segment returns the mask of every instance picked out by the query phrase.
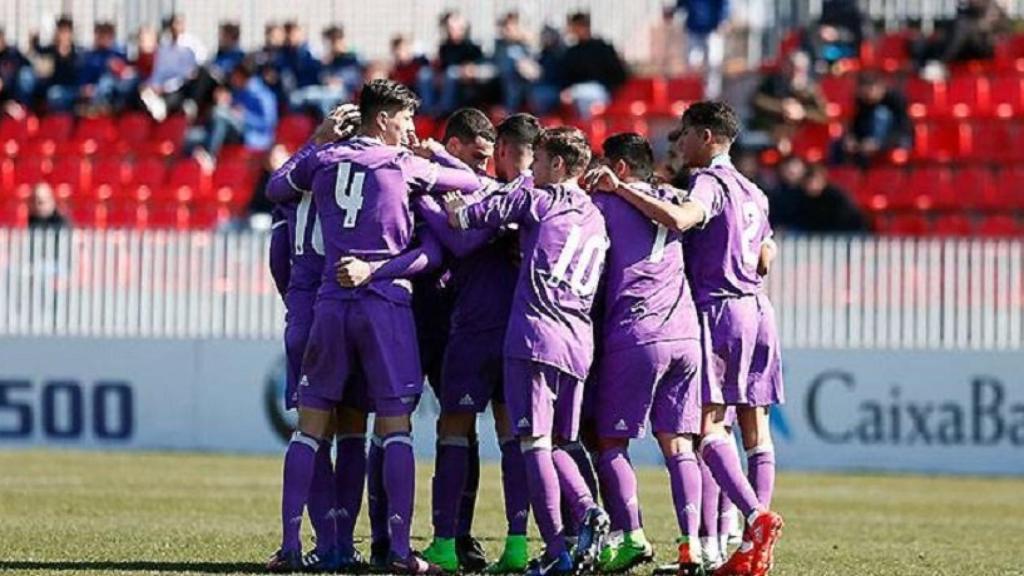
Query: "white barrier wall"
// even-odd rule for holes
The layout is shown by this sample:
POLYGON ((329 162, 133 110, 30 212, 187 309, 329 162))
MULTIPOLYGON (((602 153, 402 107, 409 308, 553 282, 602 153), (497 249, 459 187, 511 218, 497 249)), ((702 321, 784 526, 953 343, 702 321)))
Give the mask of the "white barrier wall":
MULTIPOLYGON (((263 340, 76 339, 78 338, 0 338, 0 447, 49 446, 121 449, 163 449, 274 452, 282 449, 288 424, 280 406, 283 360, 280 343, 263 340)), ((927 472, 1024 474, 1024 356, 1013 353, 970 351, 830 351, 795 349, 784 351, 788 403, 774 415, 778 459, 784 468, 821 470, 862 469, 927 472)), ((428 396, 421 404, 414 427, 418 454, 431 455, 436 402, 428 396)), ((655 464, 659 457, 652 441, 640 445, 636 460, 655 464)), ((497 455, 489 420, 480 424, 486 455, 497 455)))

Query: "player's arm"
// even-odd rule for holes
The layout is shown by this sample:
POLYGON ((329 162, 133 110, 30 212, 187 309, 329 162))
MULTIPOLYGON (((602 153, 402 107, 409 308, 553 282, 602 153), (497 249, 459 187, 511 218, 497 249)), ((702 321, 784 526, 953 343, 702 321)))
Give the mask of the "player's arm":
POLYGON ((283 300, 290 279, 291 263, 291 248, 287 225, 287 221, 275 212, 275 219, 272 224, 271 239, 269 251, 269 261, 270 271, 277 290, 283 300))
POLYGON ((445 200, 450 225, 454 228, 463 230, 472 229, 497 229, 513 223, 523 224, 531 212, 533 200, 530 187, 525 180, 519 180, 510 184, 511 189, 506 193, 496 193, 475 204, 466 204, 465 199, 457 195, 446 195, 445 200))
POLYGON ((759 258, 757 268, 757 273, 762 277, 766 276, 770 273, 772 265, 777 255, 777 245, 772 238, 767 238, 762 242, 759 254, 759 258))
POLYGON ((463 193, 471 193, 481 188, 483 184, 475 173, 465 165, 456 168, 443 166, 437 163, 413 154, 407 154, 398 161, 405 179, 413 192, 433 194, 455 191, 463 193))
POLYGON ((435 197, 423 195, 415 199, 416 212, 440 243, 454 255, 461 258, 475 251, 490 242, 495 237, 495 232, 491 230, 455 230, 449 224, 449 218, 445 209, 435 197))
POLYGON ((584 178, 584 184, 592 191, 614 193, 626 201, 648 218, 675 232, 683 232, 701 224, 707 219, 707 212, 700 204, 686 201, 679 203, 663 200, 620 181, 611 169, 606 166, 602 166, 591 171, 584 178))
POLYGON ((376 262, 368 262, 355 257, 344 257, 336 263, 336 278, 340 285, 347 288, 353 288, 363 285, 372 280, 406 278, 435 269, 443 262, 443 254, 441 245, 429 230, 420 231, 418 245, 390 259, 376 262))
POLYGON ((265 192, 269 201, 276 203, 286 203, 299 199, 303 193, 311 190, 313 177, 316 167, 316 143, 308 142, 283 165, 270 176, 265 192))

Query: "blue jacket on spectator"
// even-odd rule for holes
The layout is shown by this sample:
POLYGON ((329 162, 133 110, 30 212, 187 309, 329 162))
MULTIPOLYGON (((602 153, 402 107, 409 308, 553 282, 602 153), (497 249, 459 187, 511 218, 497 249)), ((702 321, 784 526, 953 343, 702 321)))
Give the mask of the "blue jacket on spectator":
POLYGON ((686 12, 685 27, 688 32, 696 34, 709 34, 715 31, 729 16, 729 0, 678 0, 677 5, 678 9, 686 12))
POLYGON ((282 48, 278 54, 277 68, 282 75, 282 79, 286 79, 286 89, 294 89, 319 84, 322 64, 312 53, 307 45, 303 44, 297 48, 282 48))
POLYGON ((126 52, 119 46, 111 48, 90 49, 82 54, 78 67, 78 81, 80 85, 94 85, 98 83, 101 77, 109 71, 109 65, 112 60, 119 59, 123 61, 127 60, 126 52))
POLYGON ((243 139, 246 147, 259 150, 265 150, 270 148, 274 142, 277 119, 277 103, 273 92, 257 77, 251 77, 242 90, 235 90, 232 95, 234 105, 242 107, 244 111, 243 139))
POLYGON ((223 78, 227 78, 231 73, 246 56, 244 51, 237 47, 224 50, 218 50, 212 62, 213 67, 220 71, 223 78))

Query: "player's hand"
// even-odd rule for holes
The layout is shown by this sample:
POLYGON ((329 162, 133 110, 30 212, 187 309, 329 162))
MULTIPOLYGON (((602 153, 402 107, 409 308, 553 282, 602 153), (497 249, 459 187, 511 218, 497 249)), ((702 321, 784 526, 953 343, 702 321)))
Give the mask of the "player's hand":
POLYGON ((438 142, 432 138, 428 138, 424 140, 412 139, 411 137, 409 145, 411 150, 418 156, 428 159, 432 158, 434 155, 444 150, 444 147, 438 142))
POLYGON ((353 257, 343 257, 336 263, 336 279, 341 286, 347 288, 356 288, 366 283, 372 275, 373 269, 369 263, 360 259, 353 257))
POLYGON ((360 127, 360 116, 358 106, 351 104, 342 104, 334 109, 317 128, 313 137, 317 144, 339 141, 349 138, 360 127))
POLYGON ((592 191, 609 192, 614 192, 621 184, 621 182, 614 172, 607 166, 600 166, 587 173, 584 177, 584 188, 592 191))
POLYGON ((449 224, 452 228, 461 229, 462 225, 459 219, 459 212, 467 206, 466 200, 462 195, 455 192, 449 192, 443 196, 444 206, 448 216, 449 224))

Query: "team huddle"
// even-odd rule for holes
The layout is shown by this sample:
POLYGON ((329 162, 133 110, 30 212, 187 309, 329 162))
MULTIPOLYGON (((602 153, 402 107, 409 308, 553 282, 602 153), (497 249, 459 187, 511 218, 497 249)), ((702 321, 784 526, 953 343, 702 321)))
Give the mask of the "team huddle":
POLYGON ((730 164, 728 151, 740 128, 735 112, 725 104, 703 101, 688 108, 669 140, 690 177, 686 193, 656 180, 651 144, 636 133, 608 137, 597 161, 581 131, 570 127, 544 128, 527 113, 508 116, 495 127, 481 111, 463 108, 448 118, 442 143, 417 140, 412 119, 419 103, 406 86, 382 79, 365 84, 358 106, 341 106, 268 182, 267 195, 277 206, 271 249, 271 271, 286 303, 287 407, 298 409, 298 426, 285 455, 282 503, 282 545, 267 564, 271 571, 378 571, 403 574, 466 572, 553 574, 626 571, 655 557, 644 531, 628 442, 651 431, 663 452, 679 529, 677 574, 758 575, 769 573, 783 520, 770 509, 775 472, 768 408, 783 401, 780 355, 772 306, 762 291, 775 254, 765 195, 730 164), (507 534, 501 558, 490 564, 471 531, 480 469, 476 419, 490 405, 499 442, 507 534), (432 496, 433 541, 421 554, 410 550, 415 471, 410 424, 426 379, 440 401, 432 496), (352 532, 362 504, 365 482, 372 537, 369 560, 357 552, 352 532), (529 560, 526 534, 530 510, 545 546, 538 559, 529 560), (745 520, 742 542, 730 556, 727 547, 733 505, 745 520), (316 548, 303 557, 299 533, 307 510, 316 536, 316 548), (737 423, 748 460, 745 473, 731 431, 737 423), (365 442, 369 413, 375 414, 369 451, 365 442))

